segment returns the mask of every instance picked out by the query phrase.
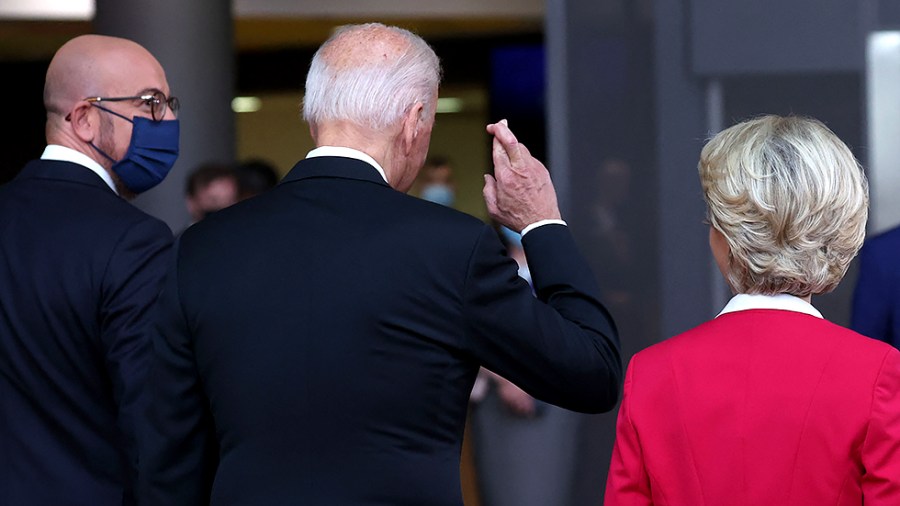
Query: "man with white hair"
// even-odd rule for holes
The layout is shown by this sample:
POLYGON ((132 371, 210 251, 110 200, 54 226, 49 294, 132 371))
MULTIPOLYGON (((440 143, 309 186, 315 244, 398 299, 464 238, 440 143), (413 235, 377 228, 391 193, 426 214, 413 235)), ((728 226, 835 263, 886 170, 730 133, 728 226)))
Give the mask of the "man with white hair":
POLYGON ((434 120, 440 73, 438 58, 424 41, 408 31, 375 23, 340 28, 316 53, 307 78, 304 114, 317 147, 275 189, 213 215, 184 233, 161 300, 151 424, 142 482, 143 497, 148 505, 228 504, 304 505, 460 505, 459 460, 468 396, 480 365, 504 375, 538 398, 576 410, 600 413, 616 404, 621 377, 618 339, 612 320, 598 299, 598 287, 560 216, 548 171, 519 144, 504 122, 487 126, 494 139, 495 176, 486 176, 485 197, 491 215, 512 229, 524 232, 538 299, 517 275, 516 263, 506 257, 494 230, 473 217, 405 194, 425 161, 434 120))

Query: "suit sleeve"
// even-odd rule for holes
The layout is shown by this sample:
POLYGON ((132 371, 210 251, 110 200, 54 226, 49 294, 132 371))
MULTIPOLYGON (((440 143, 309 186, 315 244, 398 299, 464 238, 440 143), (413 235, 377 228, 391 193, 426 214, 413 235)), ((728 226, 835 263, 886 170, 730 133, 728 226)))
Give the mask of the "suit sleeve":
POLYGON ((862 462, 864 469, 862 480, 863 499, 866 506, 884 506, 900 504, 900 352, 892 348, 887 355, 875 384, 869 426, 862 448, 862 462))
POLYGON ((124 444, 129 461, 131 482, 126 484, 126 496, 132 495, 138 469, 138 434, 146 406, 146 377, 151 351, 148 334, 152 311, 160 289, 172 240, 171 232, 162 222, 148 219, 128 228, 117 243, 109 260, 103 278, 100 314, 101 339, 106 351, 105 361, 118 411, 118 425, 125 439, 124 444))
POLYGON ((588 266, 578 252, 567 226, 552 224, 533 229, 522 239, 534 283, 536 298, 527 284, 518 277, 515 262, 504 255, 502 246, 493 229, 485 226, 472 254, 467 277, 463 307, 471 352, 489 369, 508 379, 538 399, 575 411, 594 413, 611 410, 617 402, 622 375, 617 333, 611 317, 600 301, 599 288, 588 266))
POLYGON ((178 263, 176 251, 160 299, 157 318, 152 337, 154 355, 150 373, 150 405, 148 413, 148 427, 143 443, 139 491, 141 504, 171 506, 209 504, 212 484, 218 462, 218 448, 210 406, 200 381, 193 350, 190 329, 180 301, 178 263))
POLYGON ((604 502, 604 506, 648 506, 653 504, 650 489, 649 477, 645 468, 642 450, 637 432, 631 417, 632 389, 634 385, 634 378, 635 360, 632 361, 628 368, 624 385, 624 393, 617 420, 616 438, 608 476, 604 502))
POLYGON ((879 260, 877 243, 872 243, 863 248, 860 254, 860 268, 856 287, 853 295, 851 319, 851 328, 856 331, 871 338, 887 341, 889 337, 891 325, 891 305, 893 301, 889 291, 891 281, 882 270, 881 264, 879 260))

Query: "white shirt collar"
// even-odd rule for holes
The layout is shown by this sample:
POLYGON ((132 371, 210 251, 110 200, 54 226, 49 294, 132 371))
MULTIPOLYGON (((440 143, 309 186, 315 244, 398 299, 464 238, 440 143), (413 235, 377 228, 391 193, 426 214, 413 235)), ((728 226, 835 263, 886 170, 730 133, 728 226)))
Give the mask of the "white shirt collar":
POLYGON ((328 156, 342 157, 356 159, 367 163, 374 167, 385 181, 389 184, 385 171, 377 161, 367 154, 358 150, 352 148, 335 146, 322 146, 314 149, 307 154, 306 158, 310 158, 328 156))
POLYGON ((792 295, 786 294, 769 295, 753 294, 739 294, 734 296, 717 316, 732 312, 754 309, 772 309, 792 311, 803 313, 819 318, 823 318, 822 314, 809 303, 802 299, 792 295))
POLYGON ((64 146, 51 144, 46 147, 41 157, 42 160, 64 161, 74 163, 85 167, 93 171, 117 194, 118 194, 111 176, 100 164, 86 155, 73 149, 64 146))

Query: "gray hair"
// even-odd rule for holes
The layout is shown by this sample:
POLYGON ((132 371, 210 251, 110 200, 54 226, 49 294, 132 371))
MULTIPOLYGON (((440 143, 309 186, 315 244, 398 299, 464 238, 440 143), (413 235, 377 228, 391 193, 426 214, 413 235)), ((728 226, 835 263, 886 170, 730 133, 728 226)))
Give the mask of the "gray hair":
POLYGON ((763 116, 733 126, 716 135, 703 149, 698 167, 710 224, 724 236, 730 248, 728 272, 729 283, 740 293, 811 295, 829 292, 839 283, 863 242, 868 210, 868 183, 861 167, 845 144, 826 126, 814 119, 795 117, 763 116))
POLYGON ((422 102, 425 112, 433 115, 436 107, 436 94, 441 78, 441 70, 439 60, 429 45, 418 36, 407 30, 375 23, 359 25, 349 25, 341 27, 322 45, 313 57, 307 76, 305 94, 303 101, 303 118, 312 125, 331 120, 344 120, 373 129, 382 129, 396 124, 415 103, 422 102), (360 64, 340 66, 334 64, 334 56, 329 54, 329 49, 338 39, 366 32, 385 31, 407 42, 396 58, 368 58, 360 64))

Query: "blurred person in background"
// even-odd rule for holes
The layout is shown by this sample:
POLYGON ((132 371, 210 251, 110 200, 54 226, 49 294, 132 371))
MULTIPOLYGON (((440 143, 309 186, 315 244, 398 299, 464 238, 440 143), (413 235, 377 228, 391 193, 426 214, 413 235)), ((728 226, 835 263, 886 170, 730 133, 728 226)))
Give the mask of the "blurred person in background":
MULTIPOLYGON (((479 375, 479 384, 483 391, 473 390, 473 406, 471 419, 479 487, 484 506, 540 506, 569 504, 572 493, 578 432, 578 414, 536 399, 510 381, 483 368, 479 375)), ((520 234, 500 225, 499 232, 508 254, 518 265, 518 275, 531 285, 532 280, 520 234)))
POLYGON ((279 177, 278 173, 272 164, 260 159, 252 159, 239 164, 236 169, 239 190, 238 195, 238 200, 244 200, 265 192, 275 187, 279 181, 279 177))
POLYGON ((887 342, 895 347, 900 347, 900 260, 900 226, 867 240, 860 252, 859 259, 859 273, 853 297, 851 320, 851 328, 864 335, 887 342))
POLYGON ((454 207, 456 200, 456 188, 454 183, 452 166, 446 157, 434 157, 426 160, 425 164, 417 181, 418 189, 413 191, 423 199, 449 207, 454 207))
POLYGON ((190 173, 186 181, 185 190, 186 205, 190 215, 192 224, 200 221, 212 213, 232 205, 238 201, 239 190, 237 173, 230 165, 215 163, 208 163, 199 166, 190 173))

